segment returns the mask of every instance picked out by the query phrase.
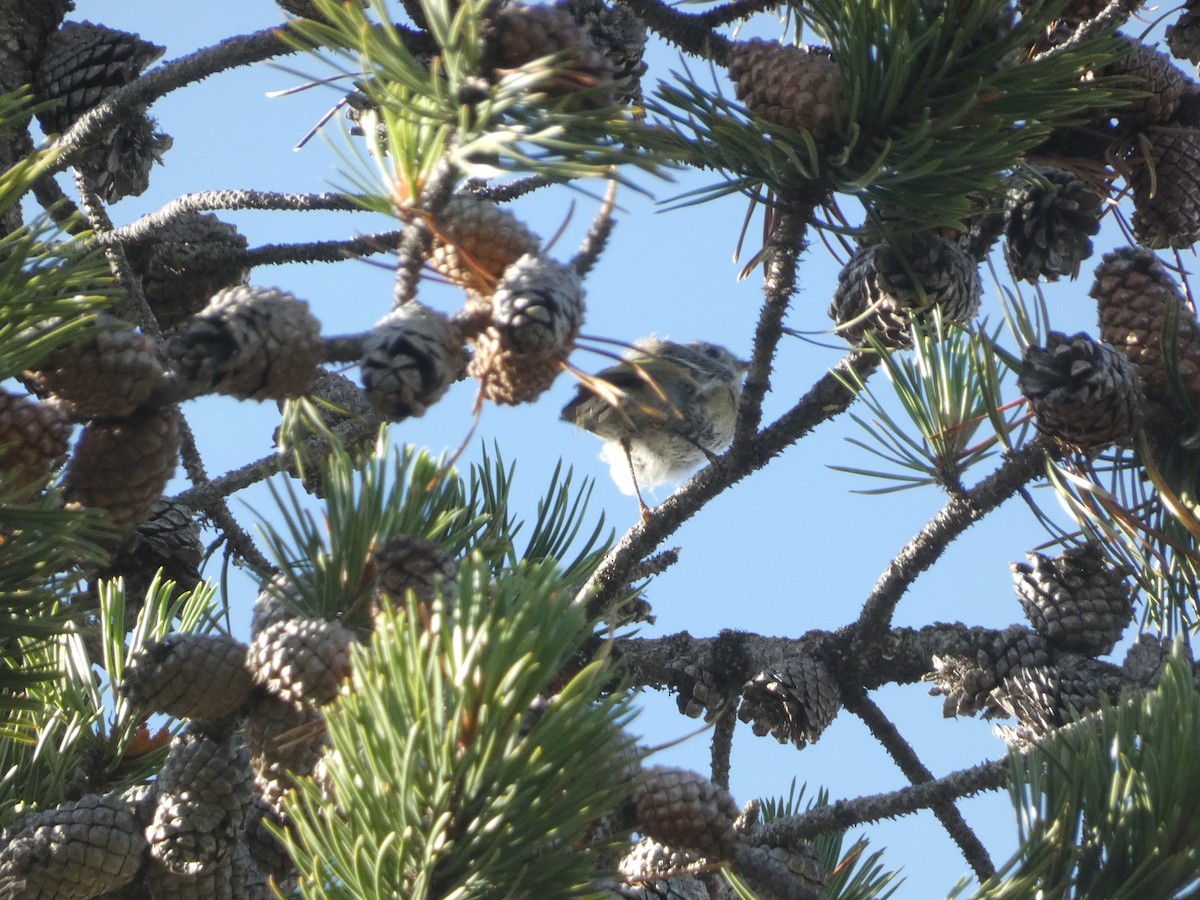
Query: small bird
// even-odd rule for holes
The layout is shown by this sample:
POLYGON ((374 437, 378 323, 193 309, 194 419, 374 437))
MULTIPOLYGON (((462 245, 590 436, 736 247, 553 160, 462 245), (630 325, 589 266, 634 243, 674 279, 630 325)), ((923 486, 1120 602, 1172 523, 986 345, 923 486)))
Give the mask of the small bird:
POLYGON ((606 441, 600 457, 609 464, 612 477, 624 494, 637 495, 644 518, 649 512, 639 489, 677 480, 727 448, 732 441, 743 376, 749 365, 720 345, 699 341, 683 344, 650 337, 637 340, 621 362, 580 383, 576 395, 562 410, 562 419, 584 428, 606 441))

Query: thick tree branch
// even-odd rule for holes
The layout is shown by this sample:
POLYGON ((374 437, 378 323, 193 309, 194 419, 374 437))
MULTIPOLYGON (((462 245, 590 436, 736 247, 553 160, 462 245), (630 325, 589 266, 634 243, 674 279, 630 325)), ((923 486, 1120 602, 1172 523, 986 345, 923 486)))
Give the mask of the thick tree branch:
POLYGON ((656 0, 623 0, 645 22, 647 27, 686 53, 724 65, 728 52, 730 41, 713 30, 714 24, 720 20, 719 16, 711 20, 704 14, 692 15, 679 12, 672 6, 656 0))

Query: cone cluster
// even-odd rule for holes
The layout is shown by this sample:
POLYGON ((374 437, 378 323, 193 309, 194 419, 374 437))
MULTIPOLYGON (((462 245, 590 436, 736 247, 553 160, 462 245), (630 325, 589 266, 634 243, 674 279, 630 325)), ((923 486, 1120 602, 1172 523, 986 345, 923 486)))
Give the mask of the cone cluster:
POLYGON ((584 317, 584 295, 580 277, 572 270, 544 256, 531 253, 522 256, 506 269, 493 294, 473 297, 462 319, 467 336, 475 351, 466 371, 480 382, 482 395, 496 403, 512 405, 533 401, 548 389, 562 369, 575 344, 584 317))
POLYGON ((1041 635, 1015 624, 994 637, 983 639, 974 657, 934 657, 933 693, 944 695, 943 713, 947 717, 983 713, 985 718, 1006 714, 1000 703, 1006 692, 1008 680, 1018 676, 1022 670, 1043 668, 1051 663, 1051 650, 1041 635))

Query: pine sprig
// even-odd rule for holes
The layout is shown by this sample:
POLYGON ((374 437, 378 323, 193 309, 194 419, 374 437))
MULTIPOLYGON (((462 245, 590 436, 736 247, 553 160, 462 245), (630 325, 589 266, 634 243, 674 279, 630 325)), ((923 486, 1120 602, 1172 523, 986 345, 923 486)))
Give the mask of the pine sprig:
POLYGON ((850 437, 849 442, 886 461, 893 470, 876 470, 832 465, 835 470, 887 479, 892 485, 862 493, 882 493, 935 484, 957 490, 962 473, 993 454, 994 442, 986 439, 975 441, 976 430, 1001 404, 999 393, 1005 372, 989 364, 990 357, 979 352, 985 338, 958 328, 944 327, 936 313, 928 326, 913 323, 911 351, 890 352, 867 336, 881 357, 882 365, 904 418, 890 412, 891 398, 882 398, 866 383, 852 385, 871 414, 871 419, 852 414, 854 421, 866 432, 869 442, 850 437))
POLYGON ((388 611, 367 651, 355 653, 351 690, 328 709, 327 722, 333 748, 326 765, 337 803, 322 802, 318 785, 304 780, 289 808, 296 828, 283 838, 302 872, 301 891, 306 897, 399 896, 414 898, 483 896, 491 893, 564 898, 585 893, 597 860, 581 841, 590 823, 614 807, 630 789, 622 777, 629 748, 619 729, 630 718, 626 698, 618 692, 599 702, 595 698, 604 665, 599 660, 576 674, 548 705, 543 700, 561 668, 591 632, 582 611, 572 607, 554 565, 528 566, 496 576, 478 555, 463 567, 454 615, 427 632, 417 616, 388 611))
POLYGON ((557 98, 549 86, 562 80, 564 59, 552 54, 498 74, 486 72, 482 59, 487 16, 494 11, 488 0, 423 0, 421 6, 437 51, 419 59, 405 33, 394 26, 386 2, 374 0, 370 11, 333 0, 316 0, 327 22, 299 21, 295 27, 305 40, 331 49, 324 59, 342 74, 352 76, 368 110, 363 119, 377 174, 354 177, 359 188, 377 182, 368 205, 383 212, 419 202, 438 165, 451 164, 459 177, 490 177, 498 171, 540 175, 557 181, 583 177, 613 177, 614 168, 627 164, 656 173, 664 162, 662 155, 648 151, 650 132, 629 109, 606 104, 581 109, 579 101, 612 86, 597 86, 557 98))
POLYGON ((130 752, 145 719, 119 691, 126 659, 148 643, 174 632, 200 632, 210 627, 215 615, 214 589, 205 587, 184 595, 175 592, 172 584, 155 579, 142 599, 131 631, 127 630, 127 598, 120 580, 99 585, 99 610, 94 620, 74 622, 51 639, 21 639, 16 642, 17 655, 44 676, 26 688, 24 702, 8 717, 0 731, 0 824, 5 824, 28 809, 52 807, 66 801, 68 792, 103 792, 138 785, 157 772, 165 755, 165 748, 134 754, 130 752))
POLYGON ((1120 46, 1111 35, 1093 36, 1068 52, 1030 62, 1025 56, 1055 17, 1063 2, 1027 4, 1012 28, 999 26, 1010 7, 1008 0, 951 0, 936 6, 899 0, 815 0, 800 13, 831 47, 851 104, 841 143, 819 148, 808 135, 774 125, 687 75, 662 86, 648 106, 674 134, 676 154, 722 173, 723 181, 695 193, 697 201, 739 190, 755 199, 786 197, 805 184, 817 195, 841 193, 855 196, 869 209, 900 213, 912 227, 963 229, 965 220, 981 203, 1004 192, 1004 174, 1057 128, 1087 121, 1135 96, 1112 79, 1094 75, 1120 46))

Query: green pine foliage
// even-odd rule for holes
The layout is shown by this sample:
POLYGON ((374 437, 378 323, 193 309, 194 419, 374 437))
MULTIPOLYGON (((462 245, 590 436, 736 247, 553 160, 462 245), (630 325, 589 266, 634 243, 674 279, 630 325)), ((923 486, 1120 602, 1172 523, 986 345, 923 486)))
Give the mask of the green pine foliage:
POLYGON ((1196 693, 1190 660, 1178 647, 1157 688, 1143 698, 1132 700, 1049 735, 1027 753, 1013 753, 1011 791, 1022 843, 1018 854, 974 896, 981 900, 1034 897, 1163 900, 1196 896, 1197 872, 1200 868, 1200 822, 1194 813, 1200 803, 1200 695, 1196 693))
POLYGON ((597 700, 608 667, 599 658, 572 676, 563 672, 592 632, 581 608, 573 605, 560 573, 550 562, 495 573, 478 554, 460 571, 459 589, 429 627, 405 609, 385 612, 368 647, 355 655, 351 689, 325 713, 332 749, 325 762, 325 778, 337 802, 329 802, 319 782, 305 778, 289 808, 296 826, 284 839, 303 876, 301 888, 304 897, 361 897, 456 898, 504 896, 570 897, 584 895, 597 871, 597 851, 583 844, 590 829, 632 789, 626 773, 633 749, 621 730, 630 718, 628 694, 617 692, 597 700))

